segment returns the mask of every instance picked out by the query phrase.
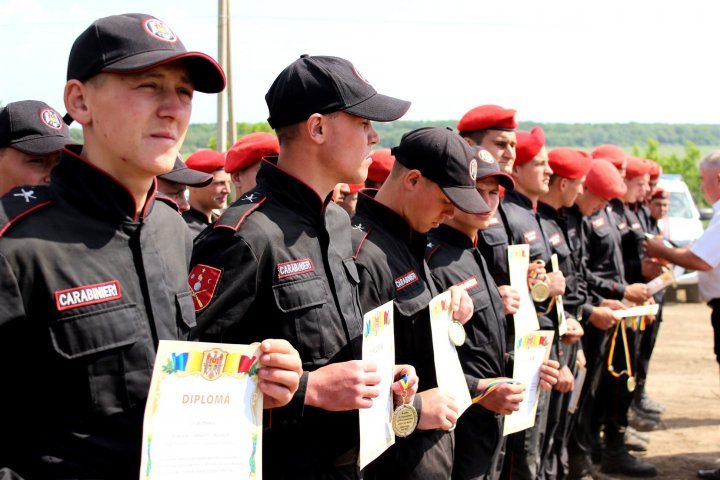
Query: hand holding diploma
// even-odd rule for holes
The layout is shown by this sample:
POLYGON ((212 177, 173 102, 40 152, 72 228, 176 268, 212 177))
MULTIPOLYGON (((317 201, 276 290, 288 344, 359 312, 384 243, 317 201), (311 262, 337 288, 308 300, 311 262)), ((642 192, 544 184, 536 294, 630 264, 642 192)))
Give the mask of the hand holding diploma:
POLYGON ((302 363, 298 353, 287 340, 275 339, 263 340, 260 346, 261 355, 259 360, 260 368, 258 373, 260 381, 258 386, 264 395, 263 408, 267 409, 281 407, 289 403, 298 388, 302 371, 302 363))

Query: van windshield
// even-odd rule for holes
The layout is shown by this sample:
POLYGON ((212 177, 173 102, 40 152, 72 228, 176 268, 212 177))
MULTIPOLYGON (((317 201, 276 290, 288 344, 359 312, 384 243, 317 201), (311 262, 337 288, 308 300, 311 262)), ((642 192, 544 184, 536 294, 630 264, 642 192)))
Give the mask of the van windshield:
POLYGON ((692 219, 693 215, 689 196, 683 192, 671 192, 668 213, 668 217, 692 219))

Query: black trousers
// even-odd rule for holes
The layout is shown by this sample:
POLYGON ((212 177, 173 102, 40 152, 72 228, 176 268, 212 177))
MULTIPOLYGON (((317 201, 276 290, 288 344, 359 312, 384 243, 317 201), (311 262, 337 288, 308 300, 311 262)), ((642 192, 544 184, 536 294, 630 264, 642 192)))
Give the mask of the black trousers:
POLYGON ((712 308, 711 321, 714 332, 714 352, 716 356, 718 363, 720 363, 720 298, 716 298, 707 303, 712 308))

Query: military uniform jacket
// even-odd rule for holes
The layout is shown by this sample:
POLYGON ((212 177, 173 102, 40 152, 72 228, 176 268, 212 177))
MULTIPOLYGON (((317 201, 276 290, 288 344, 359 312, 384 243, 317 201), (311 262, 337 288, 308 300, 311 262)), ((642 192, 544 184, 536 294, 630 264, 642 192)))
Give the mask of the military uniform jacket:
POLYGON ((182 218, 186 221, 188 226, 192 233, 193 237, 195 237, 211 224, 203 213, 191 207, 190 209, 182 213, 182 218))
POLYGON ((618 209, 621 213, 618 217, 618 223, 624 223, 621 240, 625 275, 625 279, 628 284, 637 283, 643 283, 646 281, 642 275, 641 270, 641 263, 643 256, 642 245, 645 239, 644 234, 645 230, 641 221, 633 205, 618 203, 618 209))
POLYGON ((582 243, 580 239, 579 219, 571 214, 566 215, 566 209, 557 210, 544 202, 538 202, 537 210, 542 228, 547 238, 553 253, 557 254, 559 266, 565 277, 566 287, 563 303, 566 312, 578 320, 583 317, 583 310, 588 301, 587 285, 582 266, 582 243))
POLYGON ((587 270, 586 277, 590 291, 593 295, 596 305, 602 298, 615 299, 622 299, 624 295, 625 285, 623 260, 621 246, 621 233, 615 215, 609 212, 609 207, 600 209, 583 220, 583 230, 586 243, 584 261, 587 270))
MULTIPOLYGON (((299 351, 304 371, 309 372, 326 365, 360 358, 362 319, 357 290, 358 274, 352 257, 349 216, 329 197, 322 199, 310 187, 280 169, 274 157, 264 160, 258 175, 257 187, 240 198, 209 228, 196 238, 189 281, 194 295, 199 324, 192 337, 205 341, 233 343, 248 343, 270 338, 285 338, 299 351)), ((267 473, 332 466, 340 456, 358 445, 358 411, 331 412, 304 405, 307 377, 305 372, 299 388, 290 404, 265 414, 272 424, 264 435, 264 453, 274 460, 263 462, 267 473), (283 461, 277 460, 281 451, 283 461)))
POLYGON ((373 198, 374 192, 363 191, 359 194, 356 213, 352 220, 353 227, 352 238, 356 262, 361 281, 360 286, 361 304, 364 311, 368 311, 394 299, 394 320, 396 364, 413 364, 420 379, 419 392, 437 387, 428 308, 430 300, 438 294, 424 259, 428 236, 414 231, 402 217, 373 198))
POLYGON ((80 149, 68 147, 52 172, 50 187, 20 187, 8 193, 0 202, 0 362, 4 387, 0 399, 0 414, 4 447, 0 451, 0 467, 9 465, 28 478, 136 478, 140 463, 142 419, 159 339, 186 340, 195 319, 191 296, 186 279, 191 249, 190 235, 178 213, 152 198, 154 188, 142 212, 137 214, 134 200, 122 184, 79 157, 80 149))

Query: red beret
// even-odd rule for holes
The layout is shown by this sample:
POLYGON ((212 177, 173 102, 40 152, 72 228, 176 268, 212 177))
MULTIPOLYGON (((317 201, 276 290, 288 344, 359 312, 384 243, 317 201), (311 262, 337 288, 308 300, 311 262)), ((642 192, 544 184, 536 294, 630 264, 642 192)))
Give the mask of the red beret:
POLYGON ((649 171, 650 179, 651 179, 655 180, 659 178, 662 173, 662 167, 656 162, 652 160, 649 159, 645 160, 649 163, 650 167, 649 171))
POLYGON ((370 155, 372 162, 368 170, 367 180, 380 183, 385 182, 390 172, 395 161, 395 157, 391 153, 389 148, 374 150, 370 155))
POLYGON ((587 175, 591 165, 591 160, 581 153, 580 151, 568 148, 555 148, 548 153, 550 166, 554 174, 569 179, 579 179, 587 175))
POLYGON ((606 200, 617 198, 621 198, 627 191, 627 187, 617 168, 611 163, 603 159, 596 159, 592 161, 590 169, 587 174, 584 186, 590 192, 606 200))
POLYGON ((670 192, 667 191, 661 188, 656 187, 653 191, 651 197, 653 199, 668 199, 670 196, 670 192))
POLYGON ((201 171, 207 173, 212 173, 219 169, 223 168, 225 164, 225 153, 209 149, 199 149, 189 156, 185 162, 187 167, 191 169, 201 171))
POLYGON ((491 129, 513 131, 517 128, 516 111, 511 109, 506 109, 496 105, 483 105, 472 109, 465 114, 460 120, 457 125, 458 132, 467 132, 491 129))
POLYGON ((610 144, 605 144, 597 147, 592 151, 592 157, 595 159, 601 158, 609 161, 619 170, 625 166, 627 155, 617 146, 610 144))
POLYGON ((279 154, 279 145, 277 137, 267 132, 256 132, 244 136, 237 141, 228 151, 226 156, 225 171, 231 173, 244 170, 257 163, 265 156, 279 154))
POLYGON ((650 165, 643 159, 631 156, 627 156, 627 161, 626 172, 625 179, 632 179, 649 173, 650 165))
POLYGON ((533 127, 530 132, 521 131, 517 132, 516 158, 514 164, 520 166, 525 164, 532 160, 540 151, 545 144, 545 138, 543 130, 539 127, 533 127))

